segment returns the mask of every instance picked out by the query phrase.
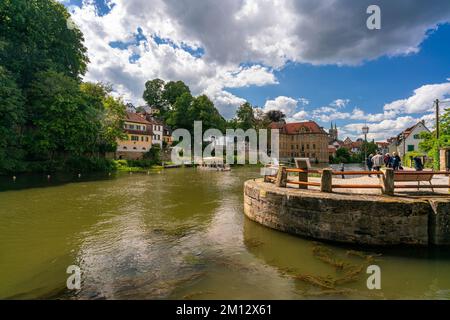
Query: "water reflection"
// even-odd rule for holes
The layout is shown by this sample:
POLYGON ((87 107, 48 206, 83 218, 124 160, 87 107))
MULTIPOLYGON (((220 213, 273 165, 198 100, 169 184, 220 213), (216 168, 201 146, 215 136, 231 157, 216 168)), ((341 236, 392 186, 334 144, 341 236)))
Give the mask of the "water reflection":
POLYGON ((382 269, 382 292, 369 292, 365 286, 365 271, 359 272, 355 281, 335 284, 334 288, 329 289, 329 281, 339 279, 352 269, 339 269, 328 260, 357 265, 366 264, 366 256, 350 255, 348 251, 361 249, 331 244, 321 244, 266 228, 245 218, 243 214, 243 181, 259 177, 259 169, 241 168, 225 173, 187 169, 169 170, 148 175, 124 175, 96 181, 79 181, 57 185, 50 188, 29 188, 0 192, 0 298, 141 299, 248 299, 361 298, 446 298, 450 287, 450 260, 448 251, 421 249, 363 249, 383 254, 375 259, 382 269), (65 289, 67 265, 78 264, 83 272, 82 291, 72 292, 65 289))

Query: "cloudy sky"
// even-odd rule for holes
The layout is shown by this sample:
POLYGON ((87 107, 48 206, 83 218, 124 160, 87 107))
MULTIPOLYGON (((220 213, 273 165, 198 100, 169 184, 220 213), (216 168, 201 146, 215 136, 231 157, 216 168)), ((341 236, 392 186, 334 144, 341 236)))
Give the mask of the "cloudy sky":
POLYGON ((314 120, 327 129, 334 120, 340 131, 340 138, 361 136, 361 128, 366 122, 370 128, 369 137, 381 141, 422 119, 431 124, 433 120, 433 100, 450 98, 450 0, 243 0, 58 0, 67 6, 74 21, 83 32, 91 61, 85 80, 109 82, 126 101, 139 105, 144 102, 141 97, 146 80, 157 78, 168 80, 184 80, 195 94, 207 94, 226 118, 232 118, 237 107, 246 100, 265 110, 278 109, 286 113, 290 121, 314 120), (381 9, 381 30, 369 30, 366 26, 367 6, 377 4, 381 9))

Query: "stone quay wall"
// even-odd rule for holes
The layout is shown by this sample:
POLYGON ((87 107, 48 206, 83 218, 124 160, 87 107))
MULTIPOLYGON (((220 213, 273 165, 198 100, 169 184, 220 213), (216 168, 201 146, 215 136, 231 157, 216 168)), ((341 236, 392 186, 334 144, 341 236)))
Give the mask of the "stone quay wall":
POLYGON ((395 245, 450 245, 450 199, 422 199, 376 195, 325 193, 309 190, 303 190, 288 188, 280 188, 260 180, 248 180, 244 186, 244 210, 247 217, 261 224, 271 228, 310 238, 340 242, 378 246, 395 245))

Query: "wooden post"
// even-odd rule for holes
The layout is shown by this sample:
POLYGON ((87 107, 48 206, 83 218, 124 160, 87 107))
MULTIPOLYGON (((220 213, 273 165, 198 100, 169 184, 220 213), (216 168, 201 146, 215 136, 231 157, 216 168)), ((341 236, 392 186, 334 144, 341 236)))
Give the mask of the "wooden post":
POLYGON ((287 183, 287 173, 286 168, 285 166, 281 166, 278 171, 276 179, 276 183, 275 183, 277 187, 286 187, 287 183))
POLYGON ((394 183, 394 170, 391 168, 387 168, 383 178, 382 177, 383 185, 383 193, 386 195, 394 195, 394 188, 395 190, 394 183))
MULTIPOLYGON (((306 172, 299 172, 298 182, 308 182, 308 173, 306 172)), ((299 185, 299 188, 302 189, 308 189, 308 186, 306 185, 299 185)), ((299 169, 308 170, 308 169, 306 166, 305 168, 301 168, 299 169)))
POLYGON ((332 169, 325 169, 322 171, 321 184, 321 192, 325 192, 330 193, 332 192, 332 169))

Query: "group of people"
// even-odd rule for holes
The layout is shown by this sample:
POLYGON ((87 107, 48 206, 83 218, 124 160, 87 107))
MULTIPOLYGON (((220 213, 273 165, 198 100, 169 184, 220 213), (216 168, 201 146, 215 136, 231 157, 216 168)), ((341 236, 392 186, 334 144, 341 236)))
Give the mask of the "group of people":
POLYGON ((380 151, 375 154, 376 155, 370 154, 366 160, 366 163, 369 170, 370 171, 374 170, 375 171, 380 171, 380 170, 383 165, 388 168, 392 168, 396 171, 397 170, 402 170, 403 168, 401 165, 401 159, 399 155, 395 152, 391 156, 388 152, 383 156, 380 151))
MULTIPOLYGON (((368 166, 369 171, 379 171, 383 165, 387 168, 391 168, 395 171, 399 170, 403 170, 400 157, 395 151, 391 156, 388 152, 384 156, 378 151, 376 155, 370 154, 366 160, 367 168, 368 166)), ((413 157, 414 165, 416 171, 423 171, 423 165, 422 161, 420 157, 413 157)))

